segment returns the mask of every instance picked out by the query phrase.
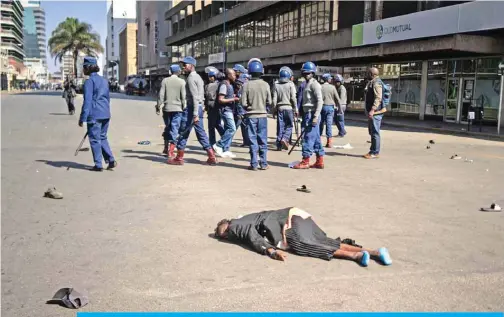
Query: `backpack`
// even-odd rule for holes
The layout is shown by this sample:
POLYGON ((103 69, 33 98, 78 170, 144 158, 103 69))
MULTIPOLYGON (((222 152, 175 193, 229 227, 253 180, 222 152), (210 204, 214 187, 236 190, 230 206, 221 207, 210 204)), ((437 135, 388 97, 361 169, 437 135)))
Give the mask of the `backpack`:
POLYGON ((385 84, 380 78, 380 81, 382 85, 382 99, 383 107, 388 107, 390 104, 392 92, 392 86, 388 84, 385 84))

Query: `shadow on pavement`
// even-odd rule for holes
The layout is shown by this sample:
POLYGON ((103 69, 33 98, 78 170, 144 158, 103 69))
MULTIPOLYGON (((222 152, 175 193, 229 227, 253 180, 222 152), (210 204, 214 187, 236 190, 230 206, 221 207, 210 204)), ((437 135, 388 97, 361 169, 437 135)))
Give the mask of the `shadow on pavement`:
POLYGON ((59 91, 29 91, 17 93, 17 95, 29 95, 46 96, 60 96, 61 98, 63 91, 61 90, 57 90, 59 91))
POLYGON ((155 156, 149 155, 145 156, 133 155, 127 155, 122 157, 129 158, 135 158, 148 161, 160 163, 166 163, 167 159, 166 157, 162 156, 155 156))
POLYGON ((70 116, 70 114, 68 113, 49 113, 49 115, 61 116, 59 115, 64 116, 62 115, 70 116))
POLYGON ((40 160, 36 160, 36 162, 41 162, 53 167, 60 168, 69 167, 75 169, 85 170, 89 170, 92 166, 82 164, 74 162, 66 161, 58 161, 40 160))
POLYGON ((345 156, 357 158, 364 159, 363 156, 364 155, 351 154, 347 153, 335 152, 325 152, 325 155, 330 156, 345 156))
POLYGON ((157 99, 153 96, 145 96, 131 95, 127 95, 124 93, 112 93, 111 91, 110 96, 110 98, 113 99, 129 100, 148 101, 154 101, 157 99))
POLYGON ((156 156, 163 156, 162 153, 146 151, 140 151, 128 149, 122 150, 123 153, 136 154, 140 154, 156 156))

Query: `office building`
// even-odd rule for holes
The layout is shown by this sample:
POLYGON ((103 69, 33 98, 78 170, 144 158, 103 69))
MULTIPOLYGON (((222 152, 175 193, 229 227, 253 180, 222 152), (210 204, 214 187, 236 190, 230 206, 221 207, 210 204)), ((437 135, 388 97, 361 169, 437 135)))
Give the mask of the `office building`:
POLYGON ((497 69, 504 51, 504 2, 497 1, 293 1, 182 1, 165 12, 166 22, 172 26, 173 34, 164 40, 175 63, 179 56, 192 55, 198 60, 198 71, 209 65, 220 66, 246 62, 252 57, 262 58, 266 68, 265 78, 271 82, 281 66, 286 65, 295 70, 297 76, 303 62, 311 60, 327 71, 344 75, 349 97, 349 111, 362 111, 364 95, 364 79, 366 68, 376 65, 382 72, 384 81, 392 85, 393 92, 389 115, 408 116, 422 120, 438 120, 466 124, 472 106, 483 106, 485 123, 496 124, 498 114, 500 77, 497 69))
POLYGON ((138 34, 137 38, 138 48, 138 72, 145 75, 148 71, 150 76, 155 75, 166 74, 171 59, 168 55, 172 53, 164 44, 164 39, 171 35, 171 24, 166 22, 164 16, 166 11, 171 9, 172 5, 177 5, 180 1, 137 1, 137 16, 138 34))
POLYGON ((8 67, 6 68, 2 67, 2 78, 7 79, 9 90, 11 87, 11 83, 14 77, 17 76, 23 72, 24 66, 23 61, 25 56, 23 34, 23 27, 24 9, 22 3, 18 1, 1 1, 1 17, 0 38, 1 36, 0 50, 4 60, 7 59, 8 63, 8 67))
POLYGON ((119 79, 123 77, 119 71, 119 59, 120 55, 119 34, 124 28, 127 23, 136 23, 136 10, 137 6, 135 0, 107 0, 107 28, 106 49, 105 68, 103 72, 104 77, 109 78, 114 78, 119 79))
POLYGON ((119 64, 119 72, 123 77, 118 79, 121 84, 126 81, 127 76, 137 74, 137 23, 128 23, 119 34, 120 57, 119 64))
POLYGON ((34 0, 26 1, 26 0, 22 2, 24 7, 24 25, 23 29, 24 37, 24 46, 26 58, 37 58, 41 59, 43 64, 46 65, 46 44, 45 11, 40 5, 40 1, 32 1, 34 0))

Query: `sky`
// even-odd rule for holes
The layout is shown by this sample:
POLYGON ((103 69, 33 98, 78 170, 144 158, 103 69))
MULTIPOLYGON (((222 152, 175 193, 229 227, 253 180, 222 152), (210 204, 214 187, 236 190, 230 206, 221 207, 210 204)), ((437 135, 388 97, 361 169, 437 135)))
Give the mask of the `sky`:
MULTIPOLYGON (((47 42, 51 36, 51 34, 58 24, 63 21, 68 17, 73 17, 92 25, 94 31, 96 31, 100 36, 100 40, 103 47, 105 48, 105 44, 107 25, 106 19, 107 15, 106 1, 49 1, 43 0, 41 3, 41 7, 45 10, 46 20, 46 37, 47 42)), ((50 55, 49 51, 47 49, 47 64, 50 72, 52 73, 59 70, 59 65, 55 65, 54 59, 50 55)), ((101 55, 97 64, 101 67, 103 64, 102 56, 101 55)))

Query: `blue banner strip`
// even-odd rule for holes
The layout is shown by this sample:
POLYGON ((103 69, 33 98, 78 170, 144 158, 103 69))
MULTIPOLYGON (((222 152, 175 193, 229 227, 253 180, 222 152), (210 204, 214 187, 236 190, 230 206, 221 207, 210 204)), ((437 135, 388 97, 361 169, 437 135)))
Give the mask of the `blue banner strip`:
POLYGON ((276 313, 266 312, 252 313, 248 312, 240 313, 212 312, 206 313, 200 312, 202 313, 160 312, 118 312, 114 313, 100 312, 78 312, 76 317, 150 317, 233 317, 504 317, 504 313, 495 312, 497 313, 467 313, 463 312, 457 313, 446 312, 440 313, 384 313, 276 313))

